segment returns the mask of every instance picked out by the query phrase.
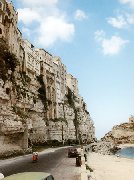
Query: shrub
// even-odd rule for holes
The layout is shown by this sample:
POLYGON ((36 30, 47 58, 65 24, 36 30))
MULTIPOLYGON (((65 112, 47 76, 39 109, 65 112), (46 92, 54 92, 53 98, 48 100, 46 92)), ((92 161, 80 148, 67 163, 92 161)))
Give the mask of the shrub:
POLYGON ((75 106, 74 101, 74 97, 73 93, 69 87, 68 89, 68 93, 66 94, 67 100, 69 105, 74 108, 75 106))
POLYGON ((41 100, 44 106, 44 108, 47 108, 47 101, 46 92, 46 88, 45 84, 43 80, 43 76, 41 75, 36 77, 38 78, 37 79, 41 86, 38 90, 39 95, 38 96, 41 100))
POLYGON ((22 123, 26 124, 24 123, 26 123, 26 119, 30 117, 29 116, 28 112, 26 112, 20 108, 16 106, 14 106, 12 107, 14 112, 19 116, 20 116, 22 123))
POLYGON ((90 171, 91 172, 93 172, 93 169, 91 168, 86 164, 86 169, 90 171))
POLYGON ((26 74, 27 73, 23 71, 21 72, 20 70, 19 74, 20 72, 21 78, 23 85, 29 85, 30 81, 31 83, 31 78, 26 74))
POLYGON ((19 62, 14 54, 10 52, 7 45, 4 41, 0 40, 0 78, 5 82, 8 78, 8 70, 11 70, 12 72, 12 74, 15 70, 17 66, 18 64, 19 66, 19 62))

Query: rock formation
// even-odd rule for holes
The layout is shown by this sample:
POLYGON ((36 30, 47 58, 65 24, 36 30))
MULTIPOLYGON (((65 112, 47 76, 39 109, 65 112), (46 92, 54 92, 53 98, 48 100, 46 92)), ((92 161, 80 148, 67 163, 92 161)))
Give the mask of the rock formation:
POLYGON ((101 140, 103 141, 107 141, 112 142, 115 144, 116 144, 132 143, 133 144, 134 142, 134 123, 128 122, 130 123, 124 123, 113 127, 111 131, 106 134, 101 140))
POLYGON ((116 153, 120 148, 117 147, 113 142, 99 141, 97 142, 92 143, 86 147, 88 149, 85 151, 89 151, 88 150, 92 152, 99 153, 105 155, 112 155, 116 153))
POLYGON ((0 43, 0 107, 0 142, 1 152, 9 152, 9 147, 13 147, 20 152, 20 146, 22 149, 26 149, 33 144, 37 144, 62 143, 89 143, 94 141, 95 137, 94 125, 86 108, 86 104, 84 102, 82 97, 72 92, 70 88, 66 85, 66 92, 62 102, 61 103, 50 100, 46 96, 46 89, 45 82, 43 79, 43 75, 37 75, 32 78, 23 70, 22 65, 19 61, 8 49, 8 45, 2 40, 0 43), (59 117, 49 118, 46 116, 52 112, 51 107, 51 103, 58 109, 59 113, 59 117))
POLYGON ((66 72, 66 67, 61 61, 59 57, 55 57, 43 49, 37 49, 28 41, 22 39, 22 35, 17 26, 18 12, 17 14, 12 4, 5 0, 0 1, 3 13, 2 19, 0 23, 1 34, 0 35, 0 147, 4 152, 5 147, 13 147, 19 150, 19 147, 26 149, 33 144, 53 144, 58 142, 61 143, 86 143, 93 142, 95 138, 95 134, 94 125, 83 99, 78 92, 78 83, 76 78, 66 72))

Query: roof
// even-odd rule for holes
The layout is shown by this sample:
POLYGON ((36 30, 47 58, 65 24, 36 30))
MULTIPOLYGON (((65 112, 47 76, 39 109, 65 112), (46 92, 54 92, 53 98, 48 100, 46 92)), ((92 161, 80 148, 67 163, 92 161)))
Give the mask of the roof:
POLYGON ((45 180, 46 176, 47 177, 51 175, 49 173, 39 172, 25 172, 23 173, 19 173, 8 176, 3 179, 4 180, 45 180))

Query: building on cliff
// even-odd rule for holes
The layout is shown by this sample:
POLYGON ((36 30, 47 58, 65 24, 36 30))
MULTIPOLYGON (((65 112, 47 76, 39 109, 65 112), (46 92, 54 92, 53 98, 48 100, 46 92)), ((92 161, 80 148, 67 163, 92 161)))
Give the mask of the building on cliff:
POLYGON ((32 78, 35 76, 40 75, 40 60, 39 56, 35 50, 33 45, 27 40, 22 40, 21 38, 21 45, 23 49, 24 53, 25 61, 24 60, 25 67, 24 65, 25 69, 23 69, 26 73, 27 74, 32 78))
POLYGON ((17 26, 18 20, 18 14, 14 8, 15 7, 11 4, 13 3, 8 2, 5 0, 1 0, 0 3, 0 32, 1 32, 0 34, 1 38, 2 38, 7 41, 11 52, 13 53, 19 58, 20 45, 22 37, 22 35, 20 31, 17 26))
POLYGON ((46 97, 48 102, 47 107, 48 105, 48 108, 46 116, 47 119, 55 119, 57 117, 56 106, 56 94, 55 77, 53 63, 53 56, 49 53, 43 49, 36 49, 36 51, 40 59, 40 63, 41 75, 43 76, 43 80, 46 88, 46 97))
POLYGON ((67 85, 76 96, 78 95, 78 80, 70 74, 67 74, 67 85))
POLYGON ((134 116, 132 114, 129 118, 129 123, 134 123, 134 116))
POLYGON ((53 58, 53 62, 54 72, 55 78, 56 94, 56 101, 57 105, 56 106, 57 118, 64 117, 63 113, 62 112, 64 111, 61 111, 61 108, 63 108, 64 99, 66 92, 66 77, 67 73, 65 65, 62 63, 60 57, 58 57, 54 56, 53 58))
POLYGON ((5 32, 6 34, 5 30, 6 26, 5 25, 5 17, 8 17, 9 11, 7 9, 7 4, 5 0, 1 0, 0 3, 0 38, 5 38, 5 32))
MULTIPOLYGON (((10 68, 10 72, 4 67, 7 70, 2 72, 5 76, 0 76, 0 137, 0 144, 16 144, 22 147, 28 147, 27 140, 35 144, 53 142, 63 142, 63 140, 67 143, 71 142, 88 143, 93 141, 95 137, 94 125, 89 113, 88 113, 86 105, 83 99, 79 94, 78 87, 78 80, 70 74, 67 73, 66 67, 62 62, 60 57, 51 55, 50 53, 43 49, 37 49, 27 40, 22 39, 22 35, 17 26, 18 14, 15 10, 12 4, 4 0, 0 0, 0 40, 7 45, 10 53, 14 67, 10 68), (17 57, 18 64, 17 64, 13 54, 17 57)), ((0 55, 3 62, 3 66, 5 66, 6 59, 1 49, 0 55)))

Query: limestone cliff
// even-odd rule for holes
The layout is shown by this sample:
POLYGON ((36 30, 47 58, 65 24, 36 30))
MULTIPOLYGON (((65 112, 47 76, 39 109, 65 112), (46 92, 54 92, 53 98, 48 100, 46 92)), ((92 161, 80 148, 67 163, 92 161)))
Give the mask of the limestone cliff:
POLYGON ((106 134, 102 139, 104 141, 110 141, 116 144, 130 143, 134 143, 134 123, 130 123, 130 122, 128 123, 124 123, 113 127, 111 131, 106 134))
POLYGON ((67 91, 65 95, 64 100, 62 103, 51 101, 47 99, 46 94, 45 83, 43 79, 43 75, 30 77, 26 73, 23 68, 24 62, 19 60, 10 52, 9 52, 5 42, 1 42, 0 47, 0 107, 0 147, 4 147, 4 145, 9 145, 23 148, 27 148, 28 142, 30 147, 31 144, 41 144, 59 142, 66 143, 77 142, 82 143, 86 143, 93 142, 95 138, 95 133, 93 121, 91 119, 90 115, 86 109, 86 105, 80 97, 76 97, 72 91, 67 87, 67 91), (55 118, 47 118, 46 114, 48 114, 51 109, 51 104, 59 110, 59 117, 55 118))

